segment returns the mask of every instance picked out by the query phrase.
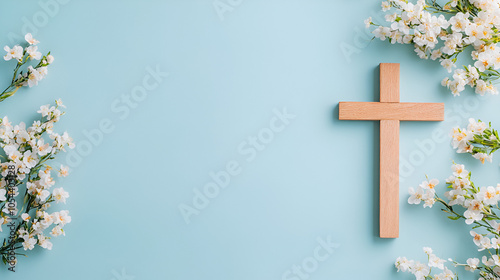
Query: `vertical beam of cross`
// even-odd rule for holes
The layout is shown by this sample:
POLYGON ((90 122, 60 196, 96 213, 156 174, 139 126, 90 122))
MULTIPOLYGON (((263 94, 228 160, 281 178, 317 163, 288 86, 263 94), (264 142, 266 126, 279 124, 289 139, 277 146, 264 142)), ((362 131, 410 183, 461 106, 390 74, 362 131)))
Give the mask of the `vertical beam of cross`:
POLYGON ((379 219, 380 223, 379 234, 381 238, 399 238, 399 121, 444 121, 444 103, 400 103, 399 84, 399 64, 391 63, 380 63, 380 102, 339 102, 339 120, 380 120, 380 195, 379 200, 380 214, 379 219))
MULTIPOLYGON (((400 120, 380 120, 380 174, 379 181, 380 185, 379 204, 379 209, 380 237, 385 238, 395 238, 399 236, 399 124, 400 120)), ((399 88, 400 90, 399 80, 400 64, 380 64, 380 102, 386 102, 399 103, 400 99, 399 88)))

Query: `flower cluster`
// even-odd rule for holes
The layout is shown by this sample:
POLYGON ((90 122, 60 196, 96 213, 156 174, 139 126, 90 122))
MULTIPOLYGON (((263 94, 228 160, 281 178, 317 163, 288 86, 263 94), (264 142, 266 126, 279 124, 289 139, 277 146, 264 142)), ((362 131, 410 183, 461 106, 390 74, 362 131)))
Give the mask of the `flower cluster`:
POLYGON ((431 207, 434 205, 435 201, 434 197, 435 195, 435 186, 440 182, 436 179, 432 179, 432 180, 421 182, 423 183, 419 185, 415 191, 415 189, 411 187, 409 188, 410 198, 408 199, 408 203, 413 204, 420 204, 421 201, 424 201, 424 208, 427 207, 431 207))
MULTIPOLYGON (((454 266, 464 266, 467 271, 479 271, 482 280, 489 279, 500 279, 500 218, 497 213, 499 209, 498 204, 500 200, 500 183, 496 186, 476 187, 471 180, 471 173, 465 169, 465 165, 457 164, 452 164, 452 174, 446 181, 448 190, 444 194, 446 201, 436 194, 435 188, 438 183, 436 179, 425 181, 416 189, 409 188, 410 197, 407 201, 411 204, 420 204, 423 200, 430 208, 436 201, 444 206, 443 211, 449 214, 448 218, 454 220, 463 220, 468 225, 474 225, 470 233, 472 241, 483 254, 482 258, 469 258, 464 265, 450 259, 454 266), (463 210, 458 210, 453 207, 458 207, 463 210)), ((454 275, 444 266, 445 262, 432 254, 432 250, 426 249, 429 259, 429 264, 424 264, 413 261, 409 261, 405 258, 398 258, 396 265, 398 270, 411 272, 419 279, 454 279, 454 275), (431 267, 437 267, 445 271, 441 274, 431 276, 431 267)))
POLYGON ((488 125, 480 120, 476 121, 471 118, 467 127, 467 128, 454 127, 451 133, 453 148, 457 150, 457 153, 470 153, 475 158, 479 160, 483 163, 486 161, 492 162, 493 153, 500 148, 500 138, 497 131, 491 128, 491 124, 488 125))
POLYGON ((424 247, 423 249, 426 254, 428 259, 426 264, 419 261, 409 260, 405 257, 400 257, 396 259, 395 265, 398 271, 406 272, 410 272, 415 276, 417 280, 429 279, 444 280, 458 279, 458 276, 445 266, 446 261, 438 257, 433 253, 432 249, 428 247, 424 247), (442 272, 438 274, 434 274, 434 276, 430 276, 432 268, 439 268, 442 272))
POLYGON ((64 113, 60 109, 65 107, 59 99, 54 106, 45 105, 40 107, 41 118, 28 127, 22 122, 16 125, 11 124, 6 116, 0 120, 0 146, 5 154, 0 165, 1 176, 0 183, 0 231, 2 231, 2 225, 9 223, 11 234, 8 240, 4 239, 3 244, 0 248, 0 254, 5 264, 9 257, 9 264, 11 260, 10 251, 22 248, 26 250, 31 250, 38 244, 41 248, 52 249, 52 244, 46 230, 53 236, 65 235, 63 227, 72 221, 67 210, 48 213, 52 202, 65 203, 69 195, 63 188, 53 188, 55 181, 52 175, 52 171, 57 171, 58 176, 63 177, 68 176, 68 167, 62 166, 56 170, 47 163, 67 147, 74 148, 75 144, 67 132, 60 134, 54 131, 54 125, 64 113), (15 199, 22 193, 22 199, 15 199), (21 186, 25 186, 25 190, 21 192, 21 186), (12 182, 13 188, 9 188, 12 182))
POLYGON ((500 49, 497 44, 500 40, 500 2, 496 0, 452 0, 441 6, 434 0, 419 0, 414 4, 406 0, 389 0, 382 2, 382 10, 386 12, 385 19, 387 26, 374 23, 370 17, 365 22, 367 28, 376 27, 372 32, 375 37, 383 41, 387 39, 391 44, 414 44, 416 54, 423 59, 439 60, 441 65, 451 73, 460 54, 468 47, 472 48, 471 54, 474 64, 454 71, 452 79, 446 78, 442 81, 442 85, 450 89, 454 96, 459 96, 467 84, 475 89, 476 93, 482 95, 486 93, 493 94, 498 94, 498 90, 493 86, 492 82, 500 77, 500 49))
POLYGON ((16 45, 13 47, 5 46, 6 55, 4 57, 4 61, 16 60, 17 64, 14 70, 10 85, 0 94, 0 102, 11 96, 21 87, 26 86, 33 87, 47 75, 47 66, 54 62, 54 57, 48 53, 44 57, 36 45, 40 42, 33 38, 31 33, 25 34, 26 45, 24 48, 20 45, 16 45), (31 65, 27 66, 26 70, 22 72, 21 67, 32 60, 39 61, 35 66, 31 65))

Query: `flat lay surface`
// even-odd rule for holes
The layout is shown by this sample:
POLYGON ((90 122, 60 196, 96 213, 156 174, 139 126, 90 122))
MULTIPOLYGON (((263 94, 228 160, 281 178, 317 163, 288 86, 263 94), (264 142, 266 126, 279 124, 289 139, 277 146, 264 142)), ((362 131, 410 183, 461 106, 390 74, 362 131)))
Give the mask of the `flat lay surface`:
MULTIPOLYGON (((397 274, 393 264, 398 256, 424 260, 422 247, 429 246, 442 257, 464 261, 475 248, 465 224, 448 220, 437 205, 431 209, 407 204, 409 187, 416 187, 427 175, 443 182, 451 173, 451 161, 465 164, 481 187, 500 183, 499 158, 483 164, 467 155, 454 153, 448 136, 453 126, 466 126, 470 117, 492 122, 493 127, 500 128, 499 96, 478 97, 469 87, 456 98, 439 83, 449 73, 435 62, 418 59, 411 46, 397 46, 374 39, 366 31, 362 20, 381 13, 379 1, 287 1, 283 0, 223 1, 230 9, 220 10, 214 1, 10 1, 0 3, 0 46, 19 44, 29 31, 40 41, 41 52, 51 51, 55 58, 47 76, 37 87, 20 89, 14 97, 0 103, 0 117, 7 115, 14 123, 34 121, 38 108, 61 97, 68 109, 57 129, 69 131, 78 148, 58 157, 58 163, 70 165, 70 176, 56 181, 71 194, 65 207, 74 219, 66 228, 66 236, 55 239, 52 252, 36 248, 28 258, 21 257, 14 273, 0 269, 0 279, 137 279, 236 279, 240 280, 301 279, 413 279, 411 275, 397 274), (379 239, 379 121, 339 121, 339 101, 379 102, 379 63, 400 63, 400 102, 445 103, 445 120, 441 122, 400 122, 400 238, 379 239)), ((9 77, 14 62, 0 61, 1 77, 9 77)), ((0 79, 0 88, 6 87, 10 81, 0 79)))

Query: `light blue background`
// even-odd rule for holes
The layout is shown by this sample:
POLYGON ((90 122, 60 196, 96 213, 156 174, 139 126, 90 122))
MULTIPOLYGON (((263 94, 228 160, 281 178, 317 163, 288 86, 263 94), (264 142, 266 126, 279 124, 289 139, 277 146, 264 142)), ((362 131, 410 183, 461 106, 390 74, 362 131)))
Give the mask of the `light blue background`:
MULTIPOLYGON (((214 279, 262 280, 279 279, 293 266, 312 256, 320 238, 330 237, 339 247, 310 274, 310 279, 411 279, 410 275, 396 273, 392 263, 399 255, 424 261, 423 246, 431 246, 439 256, 463 261, 476 253, 465 224, 447 220, 437 207, 429 210, 407 204, 407 188, 419 184, 427 175, 443 180, 449 176, 451 160, 467 163, 479 186, 499 183, 498 160, 484 166, 466 156, 454 154, 447 139, 439 142, 421 161, 416 155, 423 152, 416 143, 432 136, 433 131, 447 133, 454 124, 465 125, 469 116, 491 121, 499 128, 498 97, 479 101, 470 88, 457 99, 438 84, 448 74, 436 62, 419 60, 410 47, 395 46, 375 40, 369 44, 364 33, 364 19, 379 12, 379 1, 273 0, 244 1, 219 19, 211 1, 68 1, 44 21, 39 1, 11 1, 0 3, 0 45, 13 45, 12 34, 21 35, 26 22, 35 23, 33 32, 44 52, 51 50, 56 59, 49 69, 49 75, 38 87, 20 90, 15 96, 0 104, 1 115, 7 115, 15 122, 32 121, 39 106, 61 97, 69 109, 58 127, 69 132, 79 145, 87 140, 84 132, 97 129, 101 120, 110 119, 114 127, 72 171, 69 177, 58 181, 71 195, 66 206, 73 218, 65 237, 54 240, 54 248, 51 252, 36 250, 20 260, 16 273, 0 270, 1 279, 119 279, 122 269, 137 280, 170 279, 214 279), (401 123, 401 162, 412 162, 413 170, 406 169, 401 184, 400 239, 378 239, 378 123, 338 121, 338 101, 378 101, 378 66, 380 62, 401 62, 401 101, 445 102, 449 117, 442 123, 401 123), (239 161, 242 172, 187 225, 178 208, 181 203, 191 204, 194 188, 200 189, 211 180, 209 172, 223 170, 230 160, 239 161), (269 125, 274 110, 285 108, 297 117, 249 162, 238 150, 239 145, 269 125), (148 70, 157 66, 170 75, 123 119, 111 109, 112 104, 141 84, 148 70), (461 113, 452 106, 467 103, 470 110, 461 113)), ((0 62, 1 88, 7 85, 13 62, 0 62)))

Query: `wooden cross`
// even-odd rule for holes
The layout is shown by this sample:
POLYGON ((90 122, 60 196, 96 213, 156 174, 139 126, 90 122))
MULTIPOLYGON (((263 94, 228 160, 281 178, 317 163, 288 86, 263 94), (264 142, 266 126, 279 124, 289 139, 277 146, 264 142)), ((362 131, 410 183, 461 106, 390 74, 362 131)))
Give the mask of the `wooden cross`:
POLYGON ((380 102, 339 102, 339 120, 380 120, 380 195, 379 199, 380 215, 380 229, 379 233, 381 238, 395 238, 399 237, 399 121, 444 121, 444 103, 400 103, 399 82, 399 64, 395 63, 380 63, 380 102))

